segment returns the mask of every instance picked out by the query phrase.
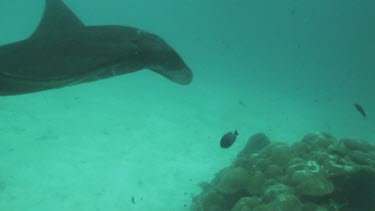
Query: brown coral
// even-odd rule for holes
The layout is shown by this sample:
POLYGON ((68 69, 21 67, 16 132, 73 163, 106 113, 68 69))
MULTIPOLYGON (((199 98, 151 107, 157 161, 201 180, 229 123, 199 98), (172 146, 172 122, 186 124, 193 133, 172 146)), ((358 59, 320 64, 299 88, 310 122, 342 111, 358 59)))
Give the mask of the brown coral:
POLYGON ((194 197, 191 211, 248 211, 252 210, 257 211, 277 210, 282 211, 337 210, 346 210, 367 211, 375 207, 375 146, 363 141, 348 139, 338 140, 328 133, 312 133, 305 136, 302 140, 290 146, 284 143, 268 143, 265 134, 258 134, 249 139, 249 144, 240 152, 232 166, 226 168, 219 172, 214 180, 206 185, 202 193, 194 197), (254 147, 255 140, 265 144, 260 147, 254 147))

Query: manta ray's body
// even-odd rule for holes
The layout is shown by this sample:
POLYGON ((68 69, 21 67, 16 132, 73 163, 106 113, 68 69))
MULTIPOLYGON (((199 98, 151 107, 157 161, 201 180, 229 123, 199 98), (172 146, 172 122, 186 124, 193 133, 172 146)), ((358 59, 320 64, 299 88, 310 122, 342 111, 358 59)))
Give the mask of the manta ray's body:
POLYGON ((37 29, 28 39, 18 42, 0 46, 0 95, 13 95, 34 92, 76 84, 128 73, 144 69, 152 70, 179 84, 189 84, 192 79, 192 72, 175 50, 157 36, 135 28, 120 26, 85 26, 61 0, 46 0, 46 8, 42 19, 37 29))

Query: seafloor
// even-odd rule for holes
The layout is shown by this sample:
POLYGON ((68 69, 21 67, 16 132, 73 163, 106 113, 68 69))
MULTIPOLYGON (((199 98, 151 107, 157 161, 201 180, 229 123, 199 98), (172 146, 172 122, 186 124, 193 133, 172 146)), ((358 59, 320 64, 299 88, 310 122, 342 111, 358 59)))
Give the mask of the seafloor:
MULTIPOLYGON (((312 128, 319 130, 348 131, 344 134, 353 134, 362 139, 360 132, 372 121, 362 119, 350 104, 347 109, 346 116, 333 118, 327 110, 315 108, 308 109, 301 102, 289 105, 291 98, 278 99, 261 97, 257 98, 255 94, 244 95, 233 90, 228 95, 229 89, 214 92, 211 87, 202 88, 199 79, 189 87, 179 87, 149 72, 138 73, 94 83, 28 95, 1 98, 1 118, 0 178, 1 184, 0 199, 0 210, 14 211, 25 210, 81 210, 189 210, 193 196, 199 194, 201 190, 198 184, 211 181, 219 170, 230 165, 246 144, 249 136, 259 131, 265 131, 272 141, 282 141, 289 144, 300 139, 312 128), (221 149, 219 143, 221 136, 225 133, 236 128, 240 133, 231 149, 221 149), (147 80, 153 80, 154 89, 149 89, 147 80), (352 121, 339 121, 350 117, 352 121), (134 197, 135 204, 130 200, 134 197)), ((353 137, 347 135, 340 137, 353 137)))

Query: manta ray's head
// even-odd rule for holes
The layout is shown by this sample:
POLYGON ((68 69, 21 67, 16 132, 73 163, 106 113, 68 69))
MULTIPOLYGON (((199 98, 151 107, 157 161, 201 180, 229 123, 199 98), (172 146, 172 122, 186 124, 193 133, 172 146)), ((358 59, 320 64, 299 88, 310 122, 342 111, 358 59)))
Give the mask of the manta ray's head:
POLYGON ((159 37, 153 34, 138 30, 138 40, 134 41, 137 45, 139 50, 140 58, 142 58, 147 65, 146 68, 158 73, 171 80, 176 83, 184 85, 189 84, 192 80, 193 74, 189 67, 185 63, 178 53, 170 46, 163 40, 159 37))
POLYGON ((188 84, 192 81, 193 73, 176 51, 158 36, 135 28, 119 26, 110 26, 104 27, 102 26, 101 36, 105 37, 107 47, 111 45, 111 50, 116 49, 116 51, 123 51, 119 54, 124 54, 124 59, 120 66, 128 68, 132 71, 136 71, 140 69, 149 69, 167 78, 176 83, 184 85, 188 84), (103 35, 103 28, 107 28, 105 31, 103 35))

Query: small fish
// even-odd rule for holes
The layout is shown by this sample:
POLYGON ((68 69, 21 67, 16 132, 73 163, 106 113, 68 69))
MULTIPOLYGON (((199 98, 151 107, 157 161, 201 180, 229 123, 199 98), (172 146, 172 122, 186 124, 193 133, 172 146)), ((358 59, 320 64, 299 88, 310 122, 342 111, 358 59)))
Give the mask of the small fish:
POLYGON ((361 113, 362 115, 362 116, 366 117, 366 113, 362 106, 359 104, 354 104, 355 107, 357 111, 361 113))
POLYGON ((244 107, 246 107, 246 103, 240 99, 239 98, 238 104, 244 107))
POLYGON ((233 131, 235 132, 229 132, 222 136, 224 137, 221 138, 220 145, 223 148, 229 148, 235 141, 238 134, 237 130, 233 131))
POLYGON ((290 14, 291 16, 295 16, 296 12, 297 11, 293 8, 290 9, 290 14))
POLYGON ((133 196, 132 195, 131 200, 132 204, 135 204, 135 197, 133 196))

